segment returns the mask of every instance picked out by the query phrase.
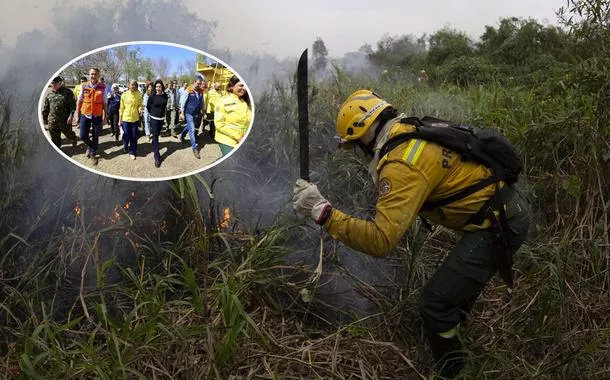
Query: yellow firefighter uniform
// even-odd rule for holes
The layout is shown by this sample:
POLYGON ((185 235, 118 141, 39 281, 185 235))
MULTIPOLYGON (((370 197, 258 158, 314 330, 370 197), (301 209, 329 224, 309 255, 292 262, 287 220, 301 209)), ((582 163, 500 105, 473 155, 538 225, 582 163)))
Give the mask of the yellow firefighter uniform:
POLYGON ((252 111, 246 102, 233 93, 229 93, 215 102, 214 121, 216 130, 215 135, 215 142, 229 146, 234 147, 239 143, 246 133, 252 118, 252 111))
MULTIPOLYGON (((460 155, 437 144, 421 140, 408 140, 382 157, 377 165, 377 194, 376 213, 374 221, 362 220, 348 215, 334 208, 324 225, 327 231, 335 238, 358 250, 374 256, 385 257, 397 243, 415 219, 418 213, 432 222, 453 229, 471 231, 488 228, 490 223, 486 221, 481 225, 467 225, 468 219, 479 210, 494 193, 496 184, 490 185, 477 192, 455 202, 432 211, 419 212, 425 201, 434 201, 446 198, 490 176, 491 172, 487 167, 471 161, 462 161, 460 155)), ((400 117, 390 121, 388 138, 400 133, 412 132, 416 128, 411 125, 399 123, 400 117)))
POLYGON ((206 101, 207 101, 206 106, 206 112, 209 113, 213 113, 215 110, 216 104, 222 96, 222 94, 218 91, 213 88, 212 88, 208 91, 207 96, 206 101))

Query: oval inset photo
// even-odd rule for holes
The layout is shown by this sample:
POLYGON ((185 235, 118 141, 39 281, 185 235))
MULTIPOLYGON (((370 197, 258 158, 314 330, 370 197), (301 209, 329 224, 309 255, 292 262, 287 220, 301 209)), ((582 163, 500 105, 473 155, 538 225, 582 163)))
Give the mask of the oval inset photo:
POLYGON ((142 181, 168 180, 194 174, 221 162, 243 144, 250 131, 254 116, 254 105, 246 83, 233 69, 217 58, 205 52, 185 46, 155 41, 139 41, 111 45, 93 50, 71 60, 56 72, 42 91, 39 103, 41 126, 50 144, 65 157, 80 167, 102 175, 120 179, 142 181))

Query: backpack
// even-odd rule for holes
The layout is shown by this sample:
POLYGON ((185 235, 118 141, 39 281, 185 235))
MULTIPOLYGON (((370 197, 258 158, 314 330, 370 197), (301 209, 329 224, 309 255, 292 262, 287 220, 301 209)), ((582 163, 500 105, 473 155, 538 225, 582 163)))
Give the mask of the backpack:
POLYGON ((414 117, 401 118, 400 122, 416 126, 416 131, 408 133, 399 134, 391 138, 382 146, 379 157, 382 157, 397 146, 410 139, 420 139, 436 143, 461 155, 463 160, 471 160, 481 164, 491 169, 493 175, 487 179, 475 184, 448 198, 426 205, 426 209, 433 209, 456 201, 476 192, 489 185, 502 180, 509 185, 517 182, 519 175, 523 170, 523 164, 512 145, 505 136, 493 128, 480 128, 451 122, 427 116, 421 119, 414 117))

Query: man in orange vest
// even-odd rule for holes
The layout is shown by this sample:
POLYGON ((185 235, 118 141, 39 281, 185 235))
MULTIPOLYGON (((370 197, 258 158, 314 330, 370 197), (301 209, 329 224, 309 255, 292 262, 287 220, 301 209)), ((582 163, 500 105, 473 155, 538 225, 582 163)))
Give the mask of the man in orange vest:
POLYGON ((105 95, 106 86, 99 81, 100 73, 99 68, 90 68, 89 73, 90 81, 83 84, 79 95, 76 110, 80 128, 80 138, 88 146, 87 153, 87 157, 92 159, 93 165, 97 165, 99 156, 97 154, 98 144, 103 122, 106 118, 107 114, 107 99, 105 95), (91 139, 89 136, 91 130, 91 139))

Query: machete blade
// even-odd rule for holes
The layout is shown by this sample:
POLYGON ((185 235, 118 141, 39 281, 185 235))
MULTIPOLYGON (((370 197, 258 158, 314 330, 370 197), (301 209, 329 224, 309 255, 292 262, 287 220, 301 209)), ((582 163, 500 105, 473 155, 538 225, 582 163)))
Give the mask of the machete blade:
POLYGON ((309 181, 309 138, 308 129, 309 125, 308 110, 308 49, 305 49, 299 59, 297 70, 297 90, 298 110, 299 132, 299 151, 300 173, 300 178, 309 181))

